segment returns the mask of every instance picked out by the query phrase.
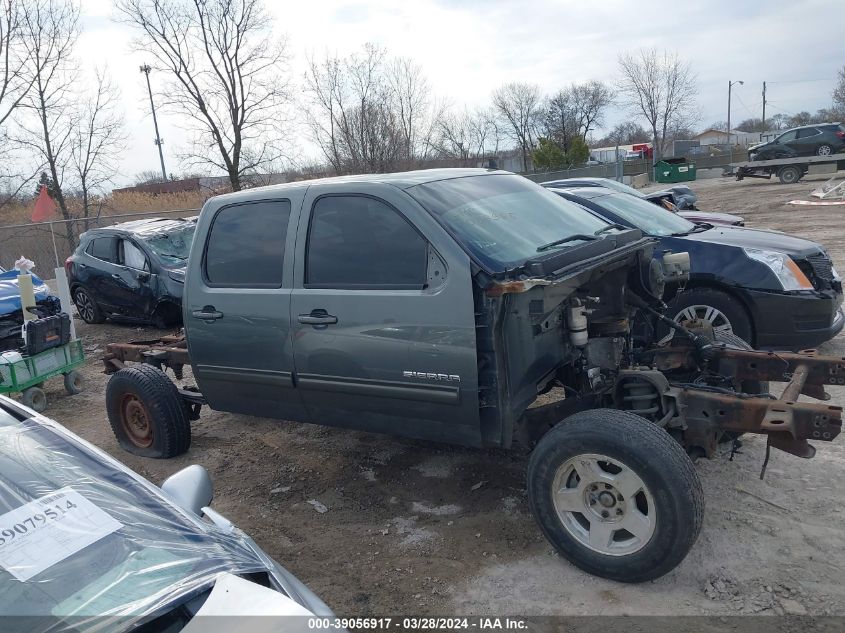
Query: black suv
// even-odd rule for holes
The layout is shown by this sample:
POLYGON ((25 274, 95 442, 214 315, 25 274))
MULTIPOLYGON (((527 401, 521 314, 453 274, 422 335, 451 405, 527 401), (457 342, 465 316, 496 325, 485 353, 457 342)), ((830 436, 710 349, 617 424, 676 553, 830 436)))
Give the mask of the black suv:
POLYGON ((771 141, 753 146, 748 149, 749 160, 767 160, 781 158, 790 158, 802 156, 825 156, 845 152, 845 126, 839 123, 827 123, 797 127, 788 130, 771 141))
POLYGON ((66 261, 65 265, 73 299, 81 318, 88 323, 101 323, 106 317, 138 322, 151 322, 161 328, 180 324, 184 272, 196 225, 195 219, 173 219, 155 218, 128 222, 105 228, 94 229, 82 234, 78 248, 66 261))

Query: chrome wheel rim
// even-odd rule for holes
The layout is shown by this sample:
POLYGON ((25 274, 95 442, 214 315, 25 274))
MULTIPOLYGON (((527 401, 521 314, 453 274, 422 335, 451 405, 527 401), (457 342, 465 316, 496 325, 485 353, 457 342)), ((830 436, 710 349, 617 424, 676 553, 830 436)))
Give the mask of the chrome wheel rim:
POLYGON ((88 321, 93 320, 95 311, 93 302, 85 291, 79 290, 75 296, 77 309, 83 320, 88 321))
POLYGON ((677 323, 682 324, 689 321, 698 320, 706 322, 712 326, 714 332, 720 332, 733 334, 732 324, 724 313, 712 306, 704 305, 693 305, 685 308, 675 315, 674 320, 677 323))
MULTIPOLYGON (((676 314, 673 319, 676 323, 683 324, 691 321, 698 320, 706 322, 713 328, 714 334, 718 332, 733 334, 732 324, 728 318, 724 313, 712 306, 698 304, 686 307, 676 314)), ((660 340, 658 344, 665 344, 672 340, 674 332, 670 331, 667 335, 660 340)))
POLYGON ((568 459, 557 469, 552 484, 552 498, 554 507, 561 524, 568 534, 585 547, 597 553, 614 556, 631 555, 643 549, 653 537, 656 527, 656 510, 653 496, 639 475, 623 462, 600 454, 583 454, 568 459))
POLYGON ((831 154, 831 148, 825 145, 818 148, 818 155, 822 156, 826 156, 831 154))

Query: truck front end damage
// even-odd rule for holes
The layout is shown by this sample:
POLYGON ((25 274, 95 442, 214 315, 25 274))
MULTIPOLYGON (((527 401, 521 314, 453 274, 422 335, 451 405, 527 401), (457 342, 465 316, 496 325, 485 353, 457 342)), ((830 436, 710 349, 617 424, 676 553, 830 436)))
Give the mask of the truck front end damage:
POLYGON ((736 337, 712 330, 704 322, 681 327, 660 315, 660 298, 664 283, 682 284, 689 265, 683 254, 667 254, 661 266, 651 259, 651 247, 636 241, 609 254, 550 276, 517 280, 491 280, 477 298, 480 348, 490 350, 479 355, 480 362, 491 361, 480 374, 489 386, 483 401, 488 416, 496 414, 497 424, 488 419, 489 429, 504 430, 500 442, 507 445, 511 429, 515 438, 532 444, 564 417, 581 410, 604 406, 635 413, 668 431, 691 455, 714 456, 719 442, 747 432, 768 435, 767 452, 770 446, 807 459, 816 453, 807 440, 832 441, 841 431, 842 407, 819 402, 799 402, 800 394, 826 402, 825 384, 845 384, 845 359, 821 356, 814 351, 795 353, 756 352, 736 337), (674 338, 661 344, 653 333, 661 320, 675 330, 674 338), (768 382, 786 382, 780 398, 769 394, 768 382), (554 390, 553 397, 539 397, 554 390))

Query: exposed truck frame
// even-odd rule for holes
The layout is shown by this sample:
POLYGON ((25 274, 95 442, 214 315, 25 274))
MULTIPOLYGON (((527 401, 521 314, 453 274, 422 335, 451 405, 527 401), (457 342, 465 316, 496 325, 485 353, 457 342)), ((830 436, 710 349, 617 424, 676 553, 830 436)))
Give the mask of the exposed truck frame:
POLYGON ((837 165, 838 169, 845 168, 845 152, 826 156, 812 156, 754 161, 743 161, 730 164, 729 169, 738 181, 748 178, 759 178, 770 179, 774 175, 784 184, 793 184, 806 175, 811 165, 837 165))

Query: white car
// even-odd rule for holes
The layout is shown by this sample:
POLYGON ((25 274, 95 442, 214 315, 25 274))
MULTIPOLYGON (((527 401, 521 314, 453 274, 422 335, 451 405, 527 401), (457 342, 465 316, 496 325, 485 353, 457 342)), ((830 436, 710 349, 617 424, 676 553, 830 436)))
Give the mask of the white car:
POLYGON ((0 611, 4 630, 109 630, 198 631, 202 615, 333 616, 331 610, 305 585, 261 550, 253 540, 210 507, 213 486, 205 469, 195 465, 178 472, 157 487, 57 423, 0 396, 0 611))

